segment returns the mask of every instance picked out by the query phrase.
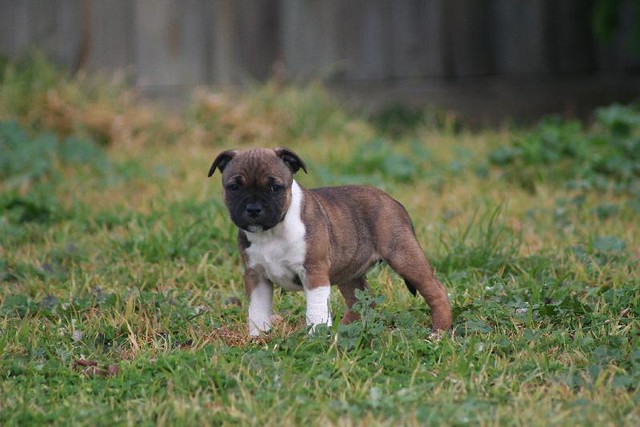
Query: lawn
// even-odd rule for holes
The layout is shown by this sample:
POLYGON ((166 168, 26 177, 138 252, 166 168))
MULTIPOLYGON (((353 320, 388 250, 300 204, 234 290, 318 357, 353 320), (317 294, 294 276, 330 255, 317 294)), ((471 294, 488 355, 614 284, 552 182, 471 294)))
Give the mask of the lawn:
MULTIPOLYGON (((292 425, 640 425, 640 108, 614 105, 596 110, 588 123, 550 118, 530 127, 507 125, 494 129, 468 129, 451 114, 395 108, 376 115, 350 110, 319 85, 293 86, 274 81, 240 93, 196 92, 184 111, 170 112, 139 100, 127 84, 114 78, 80 75, 71 78, 38 57, 22 63, 0 63, 0 425, 191 425, 214 424, 292 425), (221 150, 241 146, 290 146, 306 161, 309 173, 296 176, 303 187, 364 182, 381 187, 405 205, 413 219, 420 242, 448 290, 454 311, 454 331, 438 339, 431 336, 429 308, 406 290, 400 278, 383 265, 369 273, 371 292, 360 297, 361 322, 308 334, 305 329, 303 294, 276 291, 274 306, 279 318, 271 334, 249 341, 241 264, 235 242, 236 232, 222 204, 219 175, 206 179, 211 161, 221 150)), ((339 292, 332 293, 332 313, 337 320, 344 310, 339 292)))

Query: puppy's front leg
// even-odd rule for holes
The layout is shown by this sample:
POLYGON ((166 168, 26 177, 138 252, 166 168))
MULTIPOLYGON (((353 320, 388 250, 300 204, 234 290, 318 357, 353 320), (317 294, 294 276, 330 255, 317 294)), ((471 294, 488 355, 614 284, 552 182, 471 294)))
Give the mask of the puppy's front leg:
POLYGON ((249 333, 251 337, 259 336, 261 332, 268 332, 271 328, 272 299, 273 297, 273 284, 267 279, 258 274, 252 270, 245 271, 245 289, 250 302, 248 313, 249 333))
POLYGON ((324 285, 316 286, 315 287, 307 286, 304 287, 306 302, 306 317, 307 325, 311 327, 311 333, 315 330, 315 325, 324 324, 331 327, 332 322, 329 305, 330 291, 330 286, 328 282, 324 285))

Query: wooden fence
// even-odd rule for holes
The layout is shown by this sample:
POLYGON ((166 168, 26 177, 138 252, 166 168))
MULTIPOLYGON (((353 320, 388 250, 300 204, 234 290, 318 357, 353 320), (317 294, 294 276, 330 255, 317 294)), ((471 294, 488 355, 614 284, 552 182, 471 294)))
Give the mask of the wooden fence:
POLYGON ((187 87, 202 84, 226 84, 265 79, 277 68, 293 78, 323 77, 340 82, 450 79, 468 76, 506 76, 521 75, 546 76, 615 73, 640 68, 640 56, 626 48, 626 39, 634 24, 632 14, 621 13, 621 28, 614 40, 606 45, 595 40, 590 27, 593 0, 21 0, 0 0, 0 54, 16 57, 38 48, 72 69, 108 70, 125 69, 142 88, 187 87))

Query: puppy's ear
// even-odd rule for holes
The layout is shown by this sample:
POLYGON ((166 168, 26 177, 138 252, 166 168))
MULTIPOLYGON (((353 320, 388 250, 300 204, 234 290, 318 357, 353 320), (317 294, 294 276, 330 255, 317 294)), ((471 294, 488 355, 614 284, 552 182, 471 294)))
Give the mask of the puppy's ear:
POLYGON ((280 157, 293 173, 296 173, 300 168, 307 174, 306 166, 303 160, 295 153, 291 150, 287 148, 277 148, 274 150, 279 157, 280 157))
POLYGON ((208 173, 208 177, 212 176, 217 168, 222 172, 231 159, 232 160, 236 153, 236 150, 228 150, 219 154, 213 162, 208 173))

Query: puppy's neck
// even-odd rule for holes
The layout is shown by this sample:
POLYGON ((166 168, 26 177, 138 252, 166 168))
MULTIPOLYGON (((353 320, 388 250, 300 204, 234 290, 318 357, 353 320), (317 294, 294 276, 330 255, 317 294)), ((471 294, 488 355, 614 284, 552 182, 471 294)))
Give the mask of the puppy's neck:
POLYGON ((291 203, 282 221, 275 226, 267 230, 253 232, 243 231, 249 241, 253 243, 276 238, 283 237, 289 239, 293 236, 304 236, 305 232, 305 228, 301 218, 301 214, 303 199, 303 190, 294 179, 291 188, 291 203))

